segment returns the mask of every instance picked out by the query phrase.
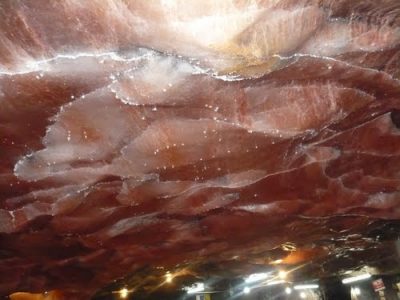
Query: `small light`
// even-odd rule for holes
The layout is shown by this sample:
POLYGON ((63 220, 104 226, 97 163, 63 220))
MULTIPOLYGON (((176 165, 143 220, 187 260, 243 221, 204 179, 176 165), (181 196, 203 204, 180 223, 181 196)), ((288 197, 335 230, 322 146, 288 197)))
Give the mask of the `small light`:
POLYGON ((245 287, 243 290, 244 295, 245 294, 249 294, 251 290, 249 287, 245 287))
POLYGON ((361 295, 361 291, 359 287, 354 287, 356 288, 353 288, 354 295, 358 296, 361 295))
POLYGON ((279 278, 284 279, 286 279, 287 275, 287 272, 282 270, 278 273, 279 278))
POLYGON ((342 282, 343 284, 347 284, 363 280, 368 279, 372 276, 368 273, 364 274, 363 274, 356 276, 343 279, 342 282))
POLYGON ((300 293, 300 298, 305 299, 306 298, 306 294, 303 292, 300 293))
POLYGON ((120 290, 119 293, 120 297, 124 299, 127 298, 127 297, 129 293, 128 289, 124 288, 120 290))
POLYGON ((292 293, 292 289, 290 287, 286 287, 285 289, 285 293, 289 295, 292 293))
POLYGON ((173 278, 171 273, 167 272, 166 276, 165 274, 166 278, 166 282, 168 283, 171 283, 173 278))

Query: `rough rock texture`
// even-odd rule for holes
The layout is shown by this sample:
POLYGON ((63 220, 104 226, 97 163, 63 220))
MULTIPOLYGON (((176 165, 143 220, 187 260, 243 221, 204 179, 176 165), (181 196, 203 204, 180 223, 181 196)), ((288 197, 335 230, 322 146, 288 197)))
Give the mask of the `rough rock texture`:
MULTIPOLYGON (((396 0, 318 0, 201 0, 87 0, 2 0, 0 7, 0 295, 19 290, 38 291, 53 289, 90 294, 111 281, 146 266, 170 268, 213 263, 220 266, 257 264, 266 265, 279 258, 289 265, 297 264, 295 249, 304 249, 307 258, 339 259, 349 251, 364 251, 378 247, 377 236, 371 233, 375 225, 400 219, 400 3, 396 0)), ((347 268, 338 264, 328 272, 338 272, 347 268)))

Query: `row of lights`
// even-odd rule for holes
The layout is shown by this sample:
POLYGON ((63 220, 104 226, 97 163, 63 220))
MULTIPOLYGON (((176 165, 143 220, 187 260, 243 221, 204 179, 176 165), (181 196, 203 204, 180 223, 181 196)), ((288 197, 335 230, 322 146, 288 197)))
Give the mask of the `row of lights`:
MULTIPOLYGON (((292 290, 292 288, 287 286, 285 289, 285 293, 289 296, 292 292, 294 288, 294 290, 299 290, 300 292, 299 294, 300 298, 305 299, 306 297, 306 293, 302 290, 318 289, 320 285, 314 284, 303 284, 301 285, 295 285, 292 290)), ((258 273, 250 275, 245 279, 246 284, 252 283, 266 279, 270 275, 267 273, 258 273)), ((288 272, 282 270, 278 272, 278 276, 279 280, 270 281, 265 284, 266 286, 270 286, 280 284, 285 284, 288 273, 288 272)), ((246 285, 243 289, 243 293, 245 294, 249 294, 251 292, 251 288, 247 286, 246 285)))
MULTIPOLYGON (((252 274, 245 278, 245 284, 254 283, 268 278, 269 274, 267 273, 255 273, 257 274, 252 274)), ((360 275, 343 279, 342 282, 344 284, 348 284, 359 281, 364 280, 371 278, 371 276, 368 272, 360 275)), ((204 283, 196 283, 189 287, 184 288, 188 294, 193 294, 197 293, 204 292, 205 288, 204 283)), ((279 271, 278 276, 281 280, 270 281, 265 284, 268 286, 286 283, 285 279, 286 279, 288 273, 285 271, 279 271)), ((300 285, 295 285, 293 288, 295 290, 303 290, 318 289, 320 285, 316 284, 304 284, 300 285)), ((131 291, 126 288, 119 290, 118 292, 121 299, 126 299, 131 291)), ((168 271, 165 276, 165 282, 171 283, 173 279, 173 275, 168 271)), ((243 293, 248 295, 251 291, 251 288, 246 285, 243 289, 243 293)), ((357 288, 352 288, 352 292, 356 295, 360 295, 361 293, 360 289, 356 287, 357 288)), ((292 288, 286 287, 284 292, 289 295, 292 293, 292 288)), ((307 295, 303 292, 300 292, 300 298, 304 299, 307 295)))
MULTIPOLYGON (((120 298, 122 299, 126 299, 132 291, 133 290, 129 290, 126 288, 122 288, 116 293, 118 293, 120 298)), ((171 283, 173 279, 173 275, 168 271, 165 276, 165 282, 170 283, 171 283)), ((204 286, 203 287, 204 289, 204 286)))
MULTIPOLYGON (((291 287, 286 287, 285 289, 285 293, 289 295, 291 294, 293 290, 307 290, 318 289, 319 287, 319 285, 315 284, 310 284, 306 285, 295 285, 293 288, 293 289, 291 287)), ((251 288, 247 287, 246 286, 243 290, 244 295, 245 294, 249 294, 251 292, 251 288)), ((306 296, 306 295, 303 291, 299 294, 301 298, 305 298, 306 296)), ((282 282, 280 283, 284 283, 286 282, 282 282)))

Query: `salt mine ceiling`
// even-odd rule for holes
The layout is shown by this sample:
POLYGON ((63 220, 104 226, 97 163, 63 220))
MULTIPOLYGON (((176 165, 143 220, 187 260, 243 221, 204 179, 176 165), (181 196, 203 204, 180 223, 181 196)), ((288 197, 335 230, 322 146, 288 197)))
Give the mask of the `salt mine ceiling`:
POLYGON ((222 276, 229 278, 277 267, 292 271, 292 278, 323 278, 366 267, 380 274, 398 270, 397 240, 400 233, 400 2, 396 0, 169 0, 61 0, 2 0, 0 7, 0 296, 19 291, 42 292, 48 290, 59 290, 79 299, 90 298, 100 289, 119 279, 138 285, 148 276, 153 289, 166 271, 197 277, 222 276))

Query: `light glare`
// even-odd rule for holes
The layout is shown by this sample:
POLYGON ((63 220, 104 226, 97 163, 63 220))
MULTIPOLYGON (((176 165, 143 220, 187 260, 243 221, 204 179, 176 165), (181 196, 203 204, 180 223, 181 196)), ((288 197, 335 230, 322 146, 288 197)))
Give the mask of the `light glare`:
POLYGON ((123 299, 127 298, 127 297, 129 293, 128 289, 124 288, 120 290, 119 293, 121 298, 123 299))
POLYGON ((300 293, 300 298, 305 299, 306 298, 306 294, 303 292, 300 293))
POLYGON ((245 294, 249 294, 251 290, 250 289, 249 287, 245 287, 243 290, 244 295, 245 294))
POLYGON ((166 281, 167 283, 171 283, 173 278, 172 279, 172 274, 168 272, 166 275, 166 281))
POLYGON ((287 275, 287 272, 282 270, 278 273, 279 278, 284 279, 286 279, 287 275))
POLYGON ((292 289, 290 287, 286 287, 285 289, 285 293, 289 295, 292 293, 292 289))

